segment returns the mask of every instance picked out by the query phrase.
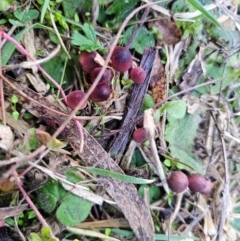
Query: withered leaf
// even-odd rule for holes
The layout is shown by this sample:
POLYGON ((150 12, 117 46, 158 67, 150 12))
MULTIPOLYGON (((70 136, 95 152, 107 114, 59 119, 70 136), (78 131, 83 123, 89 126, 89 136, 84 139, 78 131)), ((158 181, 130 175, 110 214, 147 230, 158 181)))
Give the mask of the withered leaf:
POLYGON ((181 77, 182 81, 179 86, 180 90, 185 90, 196 85, 197 82, 201 75, 202 75, 203 71, 201 63, 199 59, 199 56, 197 55, 194 60, 190 63, 188 67, 181 77))
POLYGON ((181 41, 182 34, 180 30, 176 25, 175 22, 172 22, 166 19, 161 19, 151 22, 149 22, 148 25, 149 28, 153 28, 153 27, 157 28, 159 32, 162 36, 162 40, 158 40, 158 44, 160 45, 164 44, 169 45, 174 45, 181 41))
POLYGON ((28 205, 26 204, 21 205, 12 207, 8 207, 0 208, 0 220, 2 220, 8 217, 20 215, 26 208, 27 210, 28 205))
POLYGON ((156 104, 162 102, 167 96, 167 89, 166 82, 165 71, 164 67, 161 62, 160 59, 159 55, 156 55, 153 66, 150 76, 150 87, 152 91, 152 96, 156 104))

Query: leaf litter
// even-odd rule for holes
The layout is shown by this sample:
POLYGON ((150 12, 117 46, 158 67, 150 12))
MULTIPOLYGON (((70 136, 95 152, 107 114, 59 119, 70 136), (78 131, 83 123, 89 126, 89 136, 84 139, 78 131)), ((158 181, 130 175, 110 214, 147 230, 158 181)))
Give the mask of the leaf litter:
MULTIPOLYGON (((115 91, 108 101, 98 104, 90 100, 86 109, 77 117, 88 131, 84 131, 85 146, 79 154, 79 133, 74 121, 70 121, 60 132, 58 139, 51 139, 51 135, 66 119, 67 113, 63 111, 30 90, 36 84, 35 80, 40 81, 35 90, 46 95, 47 86, 41 75, 34 70, 21 71, 21 75, 35 75, 36 79, 29 83, 15 83, 15 89, 11 89, 6 80, 19 77, 17 71, 5 70, 1 75, 1 79, 5 81, 4 87, 5 99, 15 93, 18 97, 18 102, 9 104, 6 115, 1 115, 3 120, 12 127, 13 133, 1 138, 1 143, 10 139, 1 149, 2 170, 1 175, 2 196, 1 207, 8 208, 16 190, 16 186, 8 183, 15 183, 22 190, 17 176, 27 179, 26 173, 34 166, 47 173, 48 181, 35 171, 31 180, 36 179, 36 185, 30 196, 32 200, 41 203, 41 199, 36 196, 48 184, 51 188, 41 197, 53 199, 50 215, 55 224, 61 223, 73 234, 73 239, 82 235, 92 237, 91 241, 103 238, 98 232, 107 233, 107 226, 97 226, 93 232, 67 227, 82 222, 82 224, 92 221, 123 218, 129 225, 118 223, 117 231, 110 227, 109 239, 115 237, 120 240, 134 239, 134 235, 140 240, 182 240, 187 236, 189 240, 235 240, 239 238, 239 147, 239 55, 239 18, 236 10, 239 5, 234 1, 208 3, 202 6, 198 1, 178 1, 172 4, 162 3, 153 5, 147 0, 150 11, 144 20, 144 27, 139 28, 134 39, 128 38, 138 21, 138 14, 133 17, 117 42, 130 46, 134 61, 134 66, 140 66, 145 56, 144 51, 158 51, 152 70, 147 77, 145 90, 137 93, 136 101, 131 96, 136 88, 129 79, 129 73, 120 74, 116 72, 111 83, 115 91), (213 188, 209 195, 194 193, 187 189, 181 195, 169 192, 165 176, 178 169, 182 170, 185 174, 200 173, 211 181, 213 188), (104 171, 93 175, 81 167, 88 166, 123 173, 117 162, 126 172, 141 178, 147 172, 150 180, 155 179, 155 183, 143 187, 143 184, 134 185, 114 179, 114 172, 111 178, 104 176, 104 171), (87 194, 83 199, 81 194, 61 184, 74 162, 77 167, 80 179, 71 179, 88 192, 92 192, 108 204, 99 206, 88 201, 87 194), (132 143, 131 138, 132 130, 142 125, 143 116, 145 116, 144 126, 151 132, 149 143, 139 144, 132 143), (34 134, 25 129, 31 127, 37 128, 43 125, 48 137, 45 143, 37 149, 34 134), (125 113, 121 113, 122 122, 109 118, 112 113, 118 113, 113 102, 121 100, 126 104, 125 113), (48 160, 58 159, 61 155, 72 161, 62 161, 61 178, 55 169, 49 170, 41 165, 54 168, 48 160), (31 113, 20 115, 13 125, 9 117, 17 111, 21 113, 25 110, 31 113), (102 119, 98 122, 80 120, 83 116, 90 120, 96 116, 102 119), (54 152, 57 140, 60 145, 64 152, 54 152), (145 118, 152 107, 151 125, 145 118), (80 208, 76 214, 80 202, 85 212, 82 217, 80 208), (146 43, 140 37, 146 32, 146 43), (119 152, 108 143, 116 146, 121 147, 119 152), (226 30, 227 23, 231 21, 231 28, 226 30), (96 141, 106 146, 105 151, 96 141), (160 164, 162 171, 155 171, 160 164), (119 206, 114 209, 113 201, 119 206), (30 165, 29 161, 40 163, 30 165), (129 227, 134 233, 127 233, 129 227), (26 96, 21 96, 20 89, 26 96), (30 126, 23 125, 23 120, 30 126), (49 108, 55 111, 50 114, 49 108), (156 187, 159 193, 153 192, 156 187), (126 162, 123 166, 121 160, 126 162)), ((51 31, 64 40, 75 66, 65 65, 67 59, 61 50, 56 58, 44 65, 50 76, 54 78, 54 65, 58 64, 58 81, 62 86, 66 94, 75 89, 87 90, 89 86, 85 85, 88 75, 82 72, 77 63, 78 47, 82 50, 111 50, 112 39, 121 35, 117 31, 132 10, 137 9, 136 1, 132 0, 129 4, 122 1, 100 1, 98 10, 93 11, 91 3, 79 0, 79 7, 72 1, 63 1, 63 4, 52 1, 50 7, 59 7, 63 10, 54 13, 59 30, 52 28, 45 15, 40 16, 51 31), (61 31, 61 27, 67 29, 74 40, 71 47, 67 43, 69 35, 61 31), (97 20, 97 26, 89 25, 91 18, 87 12, 92 12, 92 18, 97 20), (86 13, 83 18, 76 14, 79 10, 86 13)), ((9 22, 17 28, 29 20, 38 22, 38 15, 31 16, 35 10, 42 7, 40 2, 24 15, 24 19, 19 17, 19 10, 13 14, 14 21, 9 22)), ((31 237, 44 238, 49 235, 57 241, 64 232, 52 228, 36 233, 32 232, 31 237)), ((46 224, 42 214, 47 211, 48 201, 42 204, 37 217, 42 225, 46 224)), ((24 222, 23 227, 30 228, 37 219, 24 219, 20 215, 19 220, 24 222)), ((33 45, 37 36, 42 30, 35 28, 30 40, 33 45)), ((54 100, 58 87, 51 83, 51 94, 54 100)), ((11 236, 4 226, 0 231, 3 238, 11 236)), ((49 45, 42 45, 42 51, 46 51, 49 45)), ((31 205, 30 199, 20 201, 31 205)), ((8 64, 13 64, 10 53, 8 64)), ((24 232, 19 222, 19 233, 24 232)), ((28 211, 24 210, 23 216, 27 217, 28 211)), ((3 221, 11 224, 11 218, 3 221)), ((55 39, 50 41, 50 48, 54 43, 55 39)), ((6 19, 7 15, 3 12, 1 16, 6 19)), ((28 53, 27 43, 23 41, 28 53)), ((3 54, 7 53, 3 45, 3 54)), ((29 28, 34 25, 29 21, 29 28)))

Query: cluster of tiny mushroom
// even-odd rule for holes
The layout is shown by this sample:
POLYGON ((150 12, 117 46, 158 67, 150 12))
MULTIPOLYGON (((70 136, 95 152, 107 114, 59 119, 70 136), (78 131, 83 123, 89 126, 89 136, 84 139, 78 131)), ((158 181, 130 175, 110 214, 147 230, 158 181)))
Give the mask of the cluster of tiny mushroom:
MULTIPOLYGON (((195 192, 199 192, 202 194, 208 195, 211 193, 212 189, 212 183, 211 181, 200 174, 199 173, 195 173, 188 176, 184 173, 181 171, 173 171, 170 175, 167 180, 169 187, 173 192, 180 193, 186 190, 187 186, 191 191, 195 192)), ((137 128, 133 133, 133 140, 138 143, 142 143, 146 141, 148 138, 146 131, 142 128, 137 128)))
POLYGON ((212 189, 212 182, 208 179, 206 178, 202 175, 198 173, 191 174, 188 176, 184 173, 181 171, 173 171, 170 175, 167 180, 169 187, 173 192, 180 193, 186 190, 187 186, 191 191, 196 192, 198 192, 202 194, 208 195, 211 193, 212 189))
MULTIPOLYGON (((120 46, 116 46, 111 57, 111 67, 117 71, 123 73, 130 70, 130 77, 136 84, 140 84, 144 82, 146 75, 145 71, 140 67, 136 67, 131 69, 132 65, 132 57, 130 52, 127 48, 120 46)), ((89 81, 91 85, 93 83, 100 72, 102 68, 95 60, 98 53, 95 51, 92 52, 82 51, 79 56, 79 62, 83 70, 90 76, 89 81)), ((91 100, 95 102, 101 102, 107 100, 111 94, 112 90, 110 84, 112 78, 112 74, 110 70, 106 69, 97 86, 90 96, 91 100)), ((74 109, 82 99, 85 94, 82 90, 77 90, 70 93, 67 97, 67 103, 70 108, 74 109)), ((85 108, 88 102, 85 102, 81 109, 85 108)))

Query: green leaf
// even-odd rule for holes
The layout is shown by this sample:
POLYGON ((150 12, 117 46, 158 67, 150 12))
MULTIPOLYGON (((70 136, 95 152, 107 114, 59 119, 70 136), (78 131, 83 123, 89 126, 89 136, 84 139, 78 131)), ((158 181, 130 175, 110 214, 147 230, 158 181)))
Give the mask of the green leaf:
POLYGON ((121 0, 115 0, 111 6, 110 4, 110 6, 105 13, 109 15, 112 15, 111 20, 114 23, 118 25, 120 25, 125 18, 131 13, 139 1, 137 0, 127 0, 129 1, 121 0))
POLYGON ((51 232, 50 227, 44 227, 41 229, 41 233, 42 237, 47 238, 49 237, 51 232))
POLYGON ((66 173, 65 175, 67 180, 73 183, 77 183, 83 180, 83 178, 81 178, 79 170, 76 168, 69 168, 66 173))
POLYGON ((12 115, 15 120, 18 120, 19 116, 20 115, 18 111, 16 111, 16 110, 12 112, 12 115))
POLYGON ((71 193, 69 193, 63 200, 63 201, 58 208, 56 214, 57 219, 64 225, 69 226, 73 226, 85 220, 91 211, 92 203, 75 195, 71 193))
POLYGON ((44 18, 48 8, 50 0, 45 0, 42 7, 41 12, 40 23, 43 23, 44 18))
POLYGON ((145 110, 153 107, 155 103, 154 104, 154 100, 152 96, 148 94, 145 94, 143 102, 143 110, 145 110))
POLYGON ((149 189, 149 198, 150 203, 152 203, 157 200, 159 199, 161 193, 159 187, 155 186, 151 186, 144 184, 143 186, 142 184, 138 190, 138 194, 139 192, 140 196, 144 197, 144 190, 145 188, 149 189))
POLYGON ((64 16, 70 19, 74 19, 74 16, 76 12, 79 13, 79 11, 86 12, 91 12, 92 2, 92 0, 63 0, 62 3, 63 10, 64 14, 64 16))
MULTIPOLYGON (((153 35, 149 33, 149 32, 145 27, 141 27, 138 32, 138 33, 134 39, 130 47, 131 49, 135 49, 138 53, 143 54, 145 48, 150 47, 154 47, 155 45, 155 39, 153 35)), ((126 45, 132 36, 133 33, 136 27, 135 26, 131 26, 131 27, 127 29, 126 33, 124 34, 123 43, 126 45)))
POLYGON ((91 173, 92 174, 99 175, 112 178, 115 179, 120 180, 124 182, 138 184, 146 184, 154 182, 152 181, 154 180, 150 180, 139 178, 138 178, 115 172, 102 169, 96 168, 87 168, 87 171, 91 173))
POLYGON ((141 153, 141 152, 137 147, 134 151, 132 158, 130 167, 132 168, 136 167, 140 167, 146 163, 145 159, 144 158, 141 153))
POLYGON ((215 17, 214 17, 206 10, 205 9, 201 3, 197 0, 187 0, 191 5, 202 13, 206 18, 217 26, 221 28, 222 28, 222 27, 216 19, 215 17))
POLYGON ((13 26, 20 27, 24 27, 25 25, 25 24, 17 20, 10 19, 8 20, 13 26))
POLYGON ((171 160, 167 159, 165 159, 163 163, 164 163, 165 166, 170 167, 172 166, 172 164, 171 160))
POLYGON ((160 108, 162 113, 165 109, 166 110, 168 114, 172 116, 173 118, 180 119, 184 117, 186 113, 187 107, 186 103, 184 101, 178 100, 174 100, 166 103, 160 108))
POLYGON ((28 240, 31 241, 43 241, 41 237, 36 233, 30 233, 28 237, 28 240))
POLYGON ((201 119, 199 114, 189 115, 191 114, 187 114, 181 119, 177 119, 170 117, 168 119, 169 122, 166 127, 165 136, 165 140, 169 143, 169 147, 172 157, 178 159, 184 164, 190 167, 197 172, 202 173, 203 169, 202 162, 196 159, 192 152, 194 141, 194 139, 197 135, 197 129, 201 119))
MULTIPOLYGON (((13 43, 9 42, 7 42, 4 46, 2 50, 2 54, 1 58, 2 60, 2 65, 6 65, 11 57, 16 48, 16 47, 13 43)), ((21 41, 23 36, 29 29, 36 28, 47 29, 45 30, 51 31, 52 29, 46 26, 42 25, 38 23, 36 23, 24 29, 17 34, 13 37, 17 42, 19 42, 21 41)))
POLYGON ((85 23, 84 24, 82 28, 82 29, 85 35, 88 39, 94 41, 92 42, 97 42, 97 40, 96 36, 95 31, 92 25, 85 23))
POLYGON ((104 51, 106 51, 105 50, 97 40, 96 37, 93 27, 85 26, 89 24, 84 24, 84 32, 87 37, 83 36, 83 35, 76 31, 73 32, 72 38, 71 42, 73 45, 80 46, 80 50, 84 50, 89 52, 97 50, 104 51), (95 39, 94 37, 95 34, 95 39))
POLYGON ((36 215, 34 211, 30 211, 29 213, 28 211, 28 219, 32 219, 36 217, 36 215))
POLYGON ((30 136, 29 143, 30 150, 35 150, 38 146, 38 141, 35 128, 32 128, 28 130, 30 136))
POLYGON ((16 104, 18 101, 18 97, 15 95, 14 94, 11 98, 11 102, 14 104, 16 104))
POLYGON ((30 9, 30 10, 26 12, 22 11, 20 8, 18 9, 13 13, 14 15, 20 22, 25 23, 34 19, 38 18, 39 14, 39 12, 38 11, 34 9, 30 9))
POLYGON ((49 213, 51 213, 56 207, 57 202, 63 197, 66 192, 61 186, 58 182, 54 181, 55 182, 50 182, 46 184, 37 191, 37 200, 40 207, 42 209, 46 212, 49 213))
MULTIPOLYGON (((47 62, 43 63, 42 66, 47 73, 51 76, 59 83, 60 83, 61 77, 63 73, 63 63, 59 57, 59 56, 51 59, 47 62)), ((49 83, 51 87, 55 87, 55 86, 49 79, 44 76, 44 77, 48 83, 49 83)))
POLYGON ((9 7, 13 4, 14 0, 1 0, 0 3, 0 11, 6 11, 9 9, 7 8, 11 8, 9 7))

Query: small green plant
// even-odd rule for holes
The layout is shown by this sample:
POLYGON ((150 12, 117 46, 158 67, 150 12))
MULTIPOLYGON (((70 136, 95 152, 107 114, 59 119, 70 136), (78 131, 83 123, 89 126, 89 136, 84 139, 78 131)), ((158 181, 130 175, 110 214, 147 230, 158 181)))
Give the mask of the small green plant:
POLYGON ((31 241, 56 241, 58 240, 54 238, 50 238, 51 231, 49 227, 44 227, 41 229, 41 233, 40 237, 37 233, 32 233, 28 236, 28 240, 31 241))
POLYGON ((19 8, 13 13, 14 17, 18 20, 13 19, 9 19, 9 21, 12 25, 16 26, 23 27, 27 24, 26 23, 35 19, 38 18, 39 14, 39 11, 35 10, 36 9, 31 9, 27 11, 23 11, 19 8))
POLYGON ((104 53, 106 52, 105 50, 97 39, 95 31, 92 25, 86 23, 82 26, 82 30, 84 34, 84 35, 79 33, 78 31, 74 31, 72 37, 71 43, 75 45, 80 47, 80 50, 85 51, 91 52, 97 50, 98 50, 104 53))
POLYGON ((13 110, 12 115, 15 120, 18 120, 19 116, 19 113, 16 109, 16 105, 18 102, 19 101, 17 96, 15 95, 14 94, 11 98, 11 101, 13 106, 13 110))

